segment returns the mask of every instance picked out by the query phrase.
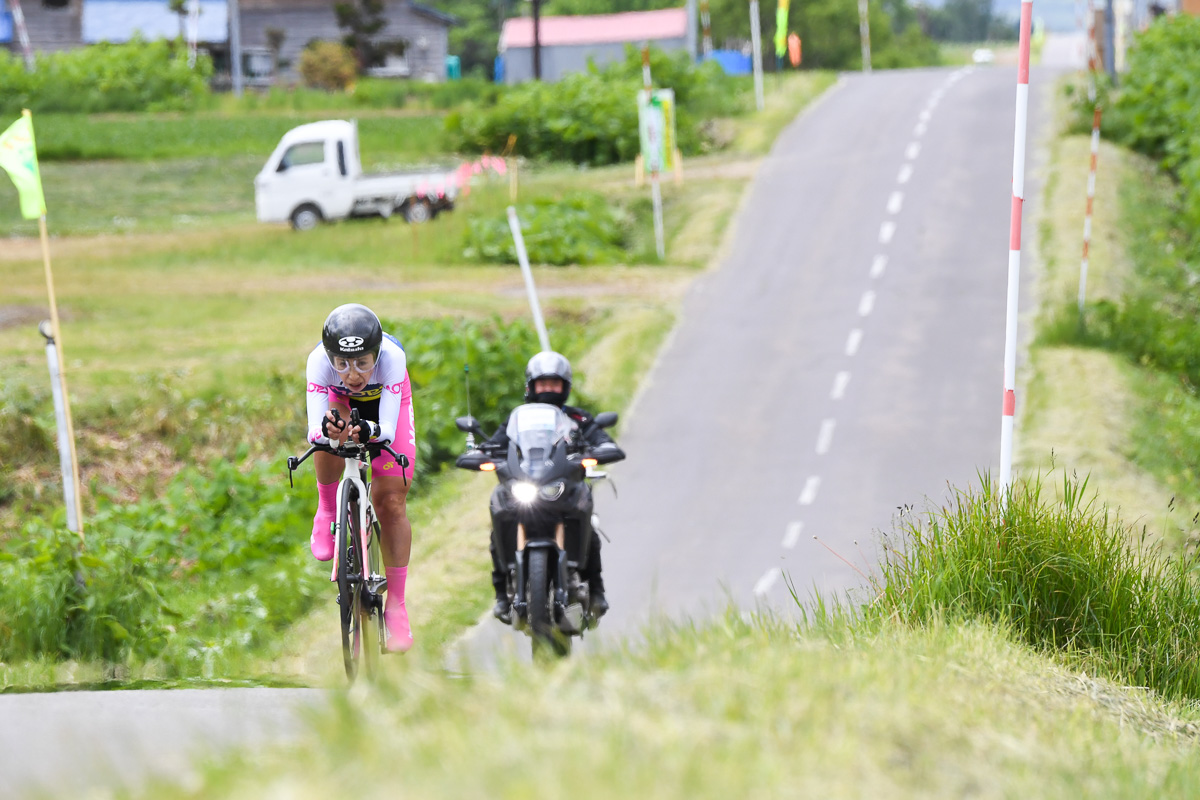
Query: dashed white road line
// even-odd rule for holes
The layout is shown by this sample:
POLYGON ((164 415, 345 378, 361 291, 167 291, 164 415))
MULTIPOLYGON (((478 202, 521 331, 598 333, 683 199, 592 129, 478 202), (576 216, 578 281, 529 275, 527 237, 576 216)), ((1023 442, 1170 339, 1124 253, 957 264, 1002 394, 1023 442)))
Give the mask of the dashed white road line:
POLYGON ((901 209, 903 202, 903 193, 896 189, 890 196, 887 205, 888 212, 892 214, 897 214, 901 209))
POLYGON ((862 295, 858 308, 858 312, 860 316, 868 316, 873 309, 876 295, 874 291, 868 290, 862 295))
POLYGON ((887 263, 887 256, 879 253, 873 260, 870 272, 870 277, 873 279, 880 277, 884 273, 887 263))
POLYGON ((927 129, 927 125, 923 122, 919 122, 914 128, 913 132, 914 136, 919 137, 923 136, 927 129))
POLYGON ((836 420, 832 418, 823 420, 818 436, 816 444, 816 454, 823 455, 829 451, 832 441, 836 420))
POLYGON ((810 476, 807 480, 798 499, 798 504, 803 505, 810 505, 815 501, 820 483, 820 476, 810 476))
POLYGON ((906 163, 902 165, 902 166, 897 177, 897 182, 904 185, 911 177, 913 173, 913 165, 906 163))
POLYGON ((847 356, 854 356, 860 346, 863 336, 863 330, 855 328, 851 330, 848 336, 845 352, 847 356))
POLYGON ((846 371, 841 371, 836 374, 830 396, 833 400, 841 399, 844 395, 846 388, 851 376, 850 372, 846 371))
POLYGON ((889 243, 895 232, 896 228, 896 224, 890 221, 886 221, 881 224, 879 236, 880 241, 883 245, 889 243))
POLYGON ((925 109, 920 112, 919 119, 922 122, 928 122, 931 118, 932 114, 930 109, 925 109))
POLYGON ((792 521, 788 526, 782 544, 783 548, 788 549, 793 549, 799 541, 803 528, 803 522, 799 521, 792 521))
POLYGON ((919 142, 914 141, 909 144, 906 149, 905 155, 908 160, 915 160, 918 156, 920 152, 921 146, 919 142))
POLYGON ((756 596, 761 597, 767 593, 781 576, 781 570, 777 567, 773 567, 766 572, 756 583, 753 590, 756 596))

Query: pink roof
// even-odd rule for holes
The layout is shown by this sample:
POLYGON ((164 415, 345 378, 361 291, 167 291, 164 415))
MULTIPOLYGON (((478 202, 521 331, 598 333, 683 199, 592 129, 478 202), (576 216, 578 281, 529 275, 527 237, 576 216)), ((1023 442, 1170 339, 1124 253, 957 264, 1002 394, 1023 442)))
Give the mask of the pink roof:
MULTIPOLYGON (((540 43, 544 46, 649 41, 685 37, 687 24, 686 8, 671 8, 662 10, 629 12, 603 15, 553 16, 540 18, 540 43)), ((527 48, 533 46, 533 21, 530 16, 505 20, 501 36, 502 48, 527 48)))

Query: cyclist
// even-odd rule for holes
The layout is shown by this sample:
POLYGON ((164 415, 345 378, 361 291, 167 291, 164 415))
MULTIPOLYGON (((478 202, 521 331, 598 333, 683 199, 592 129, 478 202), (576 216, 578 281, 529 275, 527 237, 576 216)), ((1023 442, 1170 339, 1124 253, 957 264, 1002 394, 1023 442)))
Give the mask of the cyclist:
MULTIPOLYGON (((605 430, 593 424, 594 418, 585 410, 565 404, 570 395, 572 372, 569 361, 558 352, 544 351, 532 357, 525 368, 525 403, 544 403, 558 406, 578 425, 581 436, 595 454, 604 454, 604 464, 625 459, 624 453, 605 430)), ((493 526, 490 550, 493 562, 492 580, 496 598, 493 615, 506 624, 511 623, 511 604, 508 597, 506 583, 507 570, 505 562, 511 554, 501 555, 504 527, 516 526, 504 486, 498 486, 493 492, 490 506, 493 526)), ((583 519, 589 530, 589 554, 586 570, 580 574, 589 583, 590 607, 593 615, 598 618, 603 616, 609 608, 604 589, 599 537, 591 524, 592 499, 589 486, 583 519)), ((509 441, 506 422, 484 443, 489 447, 506 448, 509 441)))
MULTIPOLYGON (((368 308, 359 304, 346 304, 334 309, 323 324, 322 341, 307 358, 307 413, 309 442, 339 446, 348 440, 390 442, 393 450, 408 457, 409 469, 403 469, 392 456, 383 450, 372 459, 372 502, 379 521, 387 585, 384 619, 389 635, 387 646, 390 651, 408 651, 413 641, 404 598, 411 546, 411 527, 406 511, 406 500, 416 464, 414 416, 404 348, 394 337, 383 332, 379 318, 368 308), (349 428, 350 409, 357 409, 362 422, 349 428)), ((336 513, 336 493, 344 468, 344 460, 328 452, 316 452, 313 457, 319 496, 310 542, 313 557, 324 562, 333 558, 334 538, 331 529, 336 513)))

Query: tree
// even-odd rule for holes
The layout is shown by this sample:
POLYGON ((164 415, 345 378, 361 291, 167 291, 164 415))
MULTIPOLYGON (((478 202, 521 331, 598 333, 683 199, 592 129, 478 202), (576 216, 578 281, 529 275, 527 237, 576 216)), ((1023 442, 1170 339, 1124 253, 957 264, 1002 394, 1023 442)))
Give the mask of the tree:
POLYGON ((347 32, 342 41, 354 54, 360 70, 383 64, 384 52, 373 39, 386 25, 384 14, 384 0, 344 0, 334 3, 334 11, 338 26, 347 32))

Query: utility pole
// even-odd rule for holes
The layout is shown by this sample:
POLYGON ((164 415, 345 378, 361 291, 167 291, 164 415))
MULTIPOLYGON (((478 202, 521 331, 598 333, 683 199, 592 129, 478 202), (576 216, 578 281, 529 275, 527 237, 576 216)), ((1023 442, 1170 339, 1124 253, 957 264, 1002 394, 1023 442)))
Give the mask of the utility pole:
POLYGON ((242 52, 240 30, 240 12, 238 0, 229 0, 228 7, 229 18, 230 50, 232 90, 235 97, 241 97, 243 90, 242 57, 242 52))
POLYGON ((542 77, 541 65, 540 40, 540 10, 541 0, 531 0, 532 4, 533 36, 533 47, 532 51, 533 67, 533 74, 534 80, 540 81, 542 77))
POLYGON ((1117 80, 1116 75, 1115 42, 1114 30, 1115 26, 1114 0, 1107 0, 1105 7, 1105 24, 1104 67, 1115 87, 1117 80))
POLYGON ((685 6, 687 15, 686 34, 686 46, 689 57, 694 63, 697 59, 697 0, 686 0, 685 6))
POLYGON ((863 64, 862 68, 864 72, 871 73, 871 65, 870 40, 868 8, 868 0, 859 0, 858 5, 860 20, 860 38, 863 64))

